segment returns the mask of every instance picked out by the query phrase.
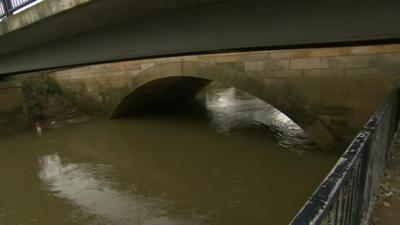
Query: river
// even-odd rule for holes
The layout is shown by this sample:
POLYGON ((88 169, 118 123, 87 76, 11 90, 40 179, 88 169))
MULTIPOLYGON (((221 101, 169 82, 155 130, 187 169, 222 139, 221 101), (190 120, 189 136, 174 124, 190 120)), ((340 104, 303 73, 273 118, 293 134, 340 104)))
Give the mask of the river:
POLYGON ((0 225, 79 225, 259 225, 283 225, 288 223, 318 185, 338 158, 338 154, 324 152, 315 147, 299 127, 268 104, 231 88, 203 92, 201 97, 206 107, 205 112, 150 114, 137 117, 114 120, 94 118, 89 122, 56 130, 45 131, 41 137, 29 130, 0 138, 0 225))

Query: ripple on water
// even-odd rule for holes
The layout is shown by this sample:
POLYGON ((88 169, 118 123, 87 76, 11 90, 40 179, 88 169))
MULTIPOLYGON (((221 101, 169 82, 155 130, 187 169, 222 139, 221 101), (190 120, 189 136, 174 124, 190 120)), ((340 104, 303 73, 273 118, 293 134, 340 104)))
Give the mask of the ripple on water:
POLYGON ((301 127, 300 127, 284 114, 269 104, 261 100, 251 96, 234 88, 227 88, 221 89, 218 85, 214 86, 212 85, 203 94, 205 97, 205 102, 209 113, 210 125, 215 128, 218 132, 230 135, 238 129, 253 127, 265 127, 272 131, 280 146, 284 147, 297 152, 301 154, 304 149, 314 149, 318 147, 315 144, 303 130, 301 127))

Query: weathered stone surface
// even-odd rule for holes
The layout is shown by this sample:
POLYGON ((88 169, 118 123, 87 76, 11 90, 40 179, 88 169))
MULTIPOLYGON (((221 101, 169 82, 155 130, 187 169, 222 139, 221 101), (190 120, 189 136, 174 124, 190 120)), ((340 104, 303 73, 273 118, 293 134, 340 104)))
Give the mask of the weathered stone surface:
POLYGON ((332 68, 360 68, 375 67, 379 65, 379 57, 375 55, 363 55, 357 56, 351 55, 353 56, 346 56, 330 57, 329 60, 329 67, 332 68))
POLYGON ((326 58, 297 58, 291 60, 290 69, 301 69, 305 70, 314 69, 324 69, 329 68, 328 59, 326 58))
POLYGON ((326 48, 312 49, 310 53, 310 56, 313 57, 319 57, 336 56, 351 55, 351 52, 349 48, 348 48, 342 47, 344 48, 326 48))
POLYGON ((261 71, 265 69, 265 62, 263 61, 247 61, 249 62, 245 62, 245 70, 248 71, 261 71))
POLYGON ((400 53, 395 53, 391 54, 387 54, 383 55, 379 58, 379 62, 381 66, 392 67, 399 67, 400 65, 400 53))
POLYGON ((398 52, 398 45, 375 45, 373 46, 363 46, 351 47, 350 49, 351 53, 356 55, 365 54, 378 54, 394 52, 398 52))
POLYGON ((301 77, 303 76, 304 72, 300 70, 276 70, 272 72, 270 76, 279 77, 286 77, 290 78, 301 77))
POLYGON ((19 131, 28 127, 28 115, 25 108, 24 100, 22 91, 21 87, 18 83, 10 82, 0 83, 0 100, 1 104, 0 105, 0 135, 8 134, 10 133, 19 131))
POLYGON ((327 150, 332 149, 335 145, 335 140, 331 133, 326 129, 324 124, 319 120, 316 120, 314 124, 309 127, 305 130, 322 149, 326 149, 327 150))
POLYGON ((139 60, 94 65, 51 72, 61 84, 68 94, 88 109, 105 114, 112 114, 124 98, 141 86, 161 79, 175 77, 190 77, 202 80, 216 80, 247 92, 271 104, 286 114, 310 133, 321 146, 329 147, 332 143, 332 138, 350 138, 367 120, 376 106, 380 104, 386 95, 400 80, 400 45, 371 46, 268 51, 247 52, 174 57, 139 60))
POLYGON ((273 58, 280 58, 278 59, 287 58, 305 58, 310 56, 310 50, 305 49, 301 49, 299 50, 290 50, 272 51, 270 53, 270 57, 273 58))
POLYGON ((340 69, 310 69, 312 70, 307 70, 304 72, 305 76, 340 76, 344 75, 345 71, 346 70, 340 69))
POLYGON ((275 59, 271 59, 269 60, 265 60, 264 68, 267 70, 288 70, 290 66, 290 60, 288 59, 281 59, 279 60, 275 59))

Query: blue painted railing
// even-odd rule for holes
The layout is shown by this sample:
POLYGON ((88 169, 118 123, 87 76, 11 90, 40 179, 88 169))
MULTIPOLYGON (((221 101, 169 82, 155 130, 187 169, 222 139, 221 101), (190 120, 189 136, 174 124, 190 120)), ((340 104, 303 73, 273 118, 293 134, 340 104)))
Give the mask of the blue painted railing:
POLYGON ((12 15, 14 12, 20 9, 37 1, 39 0, 0 0, 0 18, 1 18, 12 15))
POLYGON ((384 103, 373 115, 361 130, 334 167, 318 188, 290 224, 293 225, 361 225, 367 223, 386 167, 391 151, 391 145, 398 127, 400 92, 398 86, 387 98, 384 103))

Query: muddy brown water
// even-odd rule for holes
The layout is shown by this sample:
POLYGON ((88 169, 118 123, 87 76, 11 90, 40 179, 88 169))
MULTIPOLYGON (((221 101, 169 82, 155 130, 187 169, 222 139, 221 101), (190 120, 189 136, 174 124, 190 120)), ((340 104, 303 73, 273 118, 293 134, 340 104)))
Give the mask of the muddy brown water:
POLYGON ((313 146, 299 128, 286 117, 261 101, 238 93, 235 89, 229 88, 205 95, 207 113, 191 114, 150 115, 117 120, 95 119, 89 122, 52 131, 46 131, 40 137, 30 130, 0 138, 0 225, 62 225, 66 224, 93 225, 121 225, 125 224, 144 225, 242 225, 259 224, 282 225, 287 224, 305 202, 336 161, 339 154, 320 151, 313 146))

